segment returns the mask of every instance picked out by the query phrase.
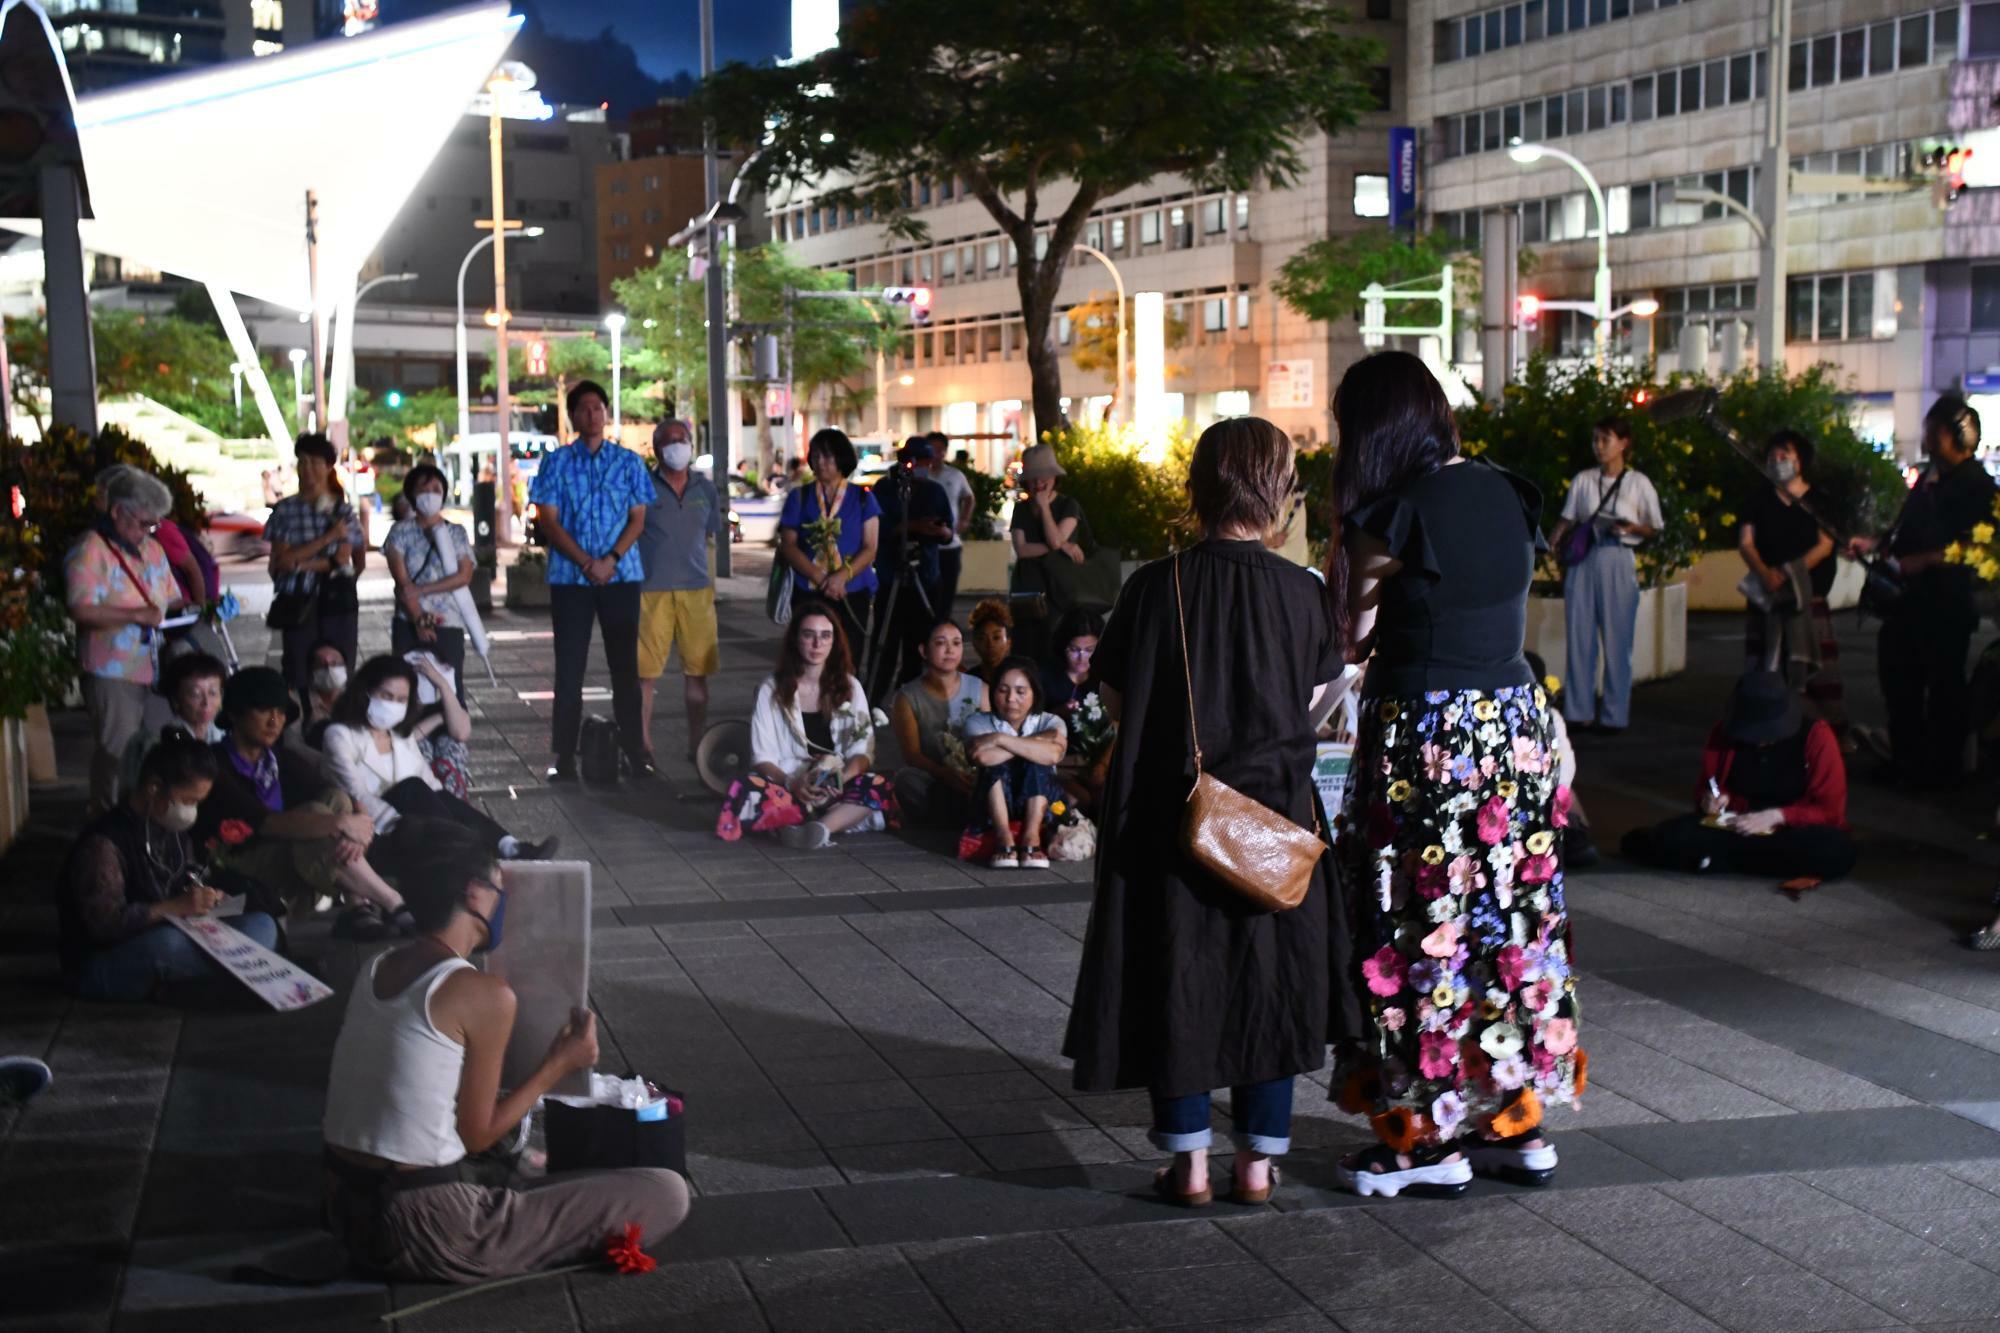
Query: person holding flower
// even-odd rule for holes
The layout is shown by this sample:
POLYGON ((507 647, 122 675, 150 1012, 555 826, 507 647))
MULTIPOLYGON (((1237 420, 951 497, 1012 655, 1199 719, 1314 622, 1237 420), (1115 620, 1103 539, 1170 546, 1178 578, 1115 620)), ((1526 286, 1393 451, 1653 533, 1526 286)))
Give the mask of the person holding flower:
POLYGON ((1057 773, 1071 806, 1080 814, 1092 812, 1101 796, 1108 769, 1111 744, 1117 731, 1091 670, 1091 660, 1104 628, 1104 618, 1092 610, 1073 608, 1057 624, 1055 634, 1056 660, 1042 671, 1043 689, 1047 706, 1063 718, 1071 744, 1057 773))
POLYGON ((795 597, 819 599, 842 612, 848 638, 865 637, 879 580, 874 568, 881 526, 881 509, 872 493, 848 480, 858 466, 858 453, 845 433, 830 426, 815 433, 808 444, 811 483, 797 486, 788 493, 779 520, 779 557, 794 570, 795 597))
POLYGON ((1295 1078, 1325 1066, 1328 1040, 1356 1040, 1361 1016, 1347 976, 1344 910, 1331 858, 1320 858, 1303 901, 1289 910, 1269 912, 1205 870, 1183 847, 1179 834, 1195 771, 1190 722, 1199 725, 1203 771, 1304 828, 1315 827, 1313 706, 1342 669, 1320 581, 1266 547, 1290 505, 1295 474, 1292 441, 1269 421, 1241 417, 1212 424, 1196 443, 1186 484, 1199 544, 1141 568, 1125 586, 1091 660, 1106 705, 1120 726, 1098 819, 1095 892, 1064 1050, 1082 1092, 1144 1088, 1152 1101, 1151 1144, 1175 1155, 1154 1186, 1170 1204, 1199 1207, 1213 1200, 1209 1158, 1212 1090, 1228 1088, 1236 1149, 1232 1198, 1263 1204, 1279 1183, 1271 1160, 1289 1150, 1295 1078))
POLYGON ((751 772, 731 785, 718 819, 716 834, 725 841, 740 841, 745 831, 775 833, 784 846, 805 849, 827 848, 836 834, 900 827, 900 809, 891 779, 872 770, 875 720, 855 669, 842 617, 825 602, 798 605, 782 642, 775 672, 759 688, 751 722, 751 772))
POLYGON ((1339 845, 1342 867, 1356 888, 1355 947, 1369 1020, 1367 1039, 1332 1085, 1343 1109, 1368 1115, 1380 1143, 1341 1161, 1339 1180, 1361 1195, 1462 1195, 1476 1170, 1538 1185, 1552 1179, 1558 1154, 1539 1129, 1544 1099, 1572 1100, 1584 1085, 1561 848, 1570 795, 1560 779, 1550 701, 1524 657, 1527 598, 1541 544, 1541 494, 1526 480, 1463 454, 1445 394, 1423 362, 1408 353, 1383 351, 1351 366, 1334 397, 1340 449, 1333 478, 1338 527, 1327 579, 1338 633, 1350 661, 1367 664, 1358 741, 1339 845))
POLYGON ((996 868, 1047 868, 1049 862, 1043 838, 1051 804, 1063 794, 1055 772, 1069 744, 1065 725, 1057 715, 1044 711, 1039 670, 1031 660, 1019 656, 1000 663, 988 688, 992 709, 975 714, 963 727, 968 757, 977 770, 972 786, 974 804, 993 833, 996 842, 988 864, 996 868))
POLYGON ((937 620, 920 645, 923 673, 897 690, 890 709, 891 726, 903 755, 903 766, 893 775, 897 798, 907 816, 919 822, 939 826, 962 826, 970 814, 974 772, 964 744, 964 726, 973 716, 987 710, 987 688, 980 680, 961 671, 965 636, 956 622, 948 617, 937 620))

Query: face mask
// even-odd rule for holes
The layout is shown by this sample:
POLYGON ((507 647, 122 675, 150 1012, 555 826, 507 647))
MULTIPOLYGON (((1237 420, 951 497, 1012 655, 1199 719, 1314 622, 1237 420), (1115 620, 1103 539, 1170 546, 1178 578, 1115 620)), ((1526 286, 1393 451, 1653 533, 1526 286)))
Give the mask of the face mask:
POLYGON ((661 451, 662 463, 667 470, 676 472, 684 470, 689 466, 692 458, 692 445, 682 442, 675 442, 664 445, 661 451))
POLYGON ((1768 473, 1772 480, 1780 484, 1788 483, 1798 474, 1798 466, 1795 460, 1783 458, 1772 459, 1767 466, 1768 473))
POLYGON ((440 492, 426 492, 415 496, 415 508, 418 514, 427 518, 436 516, 443 510, 444 498, 440 492))
POLYGON ((391 730, 402 723, 407 713, 407 703, 374 698, 369 701, 367 712, 368 721, 371 727, 381 730, 391 730))
POLYGON ((496 889, 497 901, 491 917, 485 917, 467 904, 466 910, 485 926, 487 933, 487 940, 484 947, 486 952, 490 953, 500 948, 503 938, 504 919, 507 898, 505 891, 496 889))
POLYGON ((163 813, 154 816, 154 822, 170 832, 179 833, 185 832, 195 824, 198 816, 198 806, 191 804, 169 801, 163 813))
POLYGON ((315 670, 312 679, 315 690, 324 693, 333 693, 344 689, 348 679, 348 669, 344 666, 324 666, 315 670))

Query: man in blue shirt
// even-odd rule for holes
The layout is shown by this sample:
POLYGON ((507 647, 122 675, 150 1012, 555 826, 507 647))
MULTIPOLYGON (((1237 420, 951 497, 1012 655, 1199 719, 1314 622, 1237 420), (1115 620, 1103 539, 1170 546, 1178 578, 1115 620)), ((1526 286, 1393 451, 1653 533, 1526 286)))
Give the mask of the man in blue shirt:
POLYGON ((582 688, 594 620, 601 629, 621 746, 634 777, 653 777, 657 770, 644 747, 637 667, 643 564, 637 546, 655 490, 638 455, 604 439, 609 413, 607 392, 587 379, 568 391, 567 407, 579 436, 574 443, 551 452, 541 464, 530 490, 543 540, 550 549, 548 575, 554 636, 555 671, 551 782, 576 781, 575 755, 582 721, 582 688))

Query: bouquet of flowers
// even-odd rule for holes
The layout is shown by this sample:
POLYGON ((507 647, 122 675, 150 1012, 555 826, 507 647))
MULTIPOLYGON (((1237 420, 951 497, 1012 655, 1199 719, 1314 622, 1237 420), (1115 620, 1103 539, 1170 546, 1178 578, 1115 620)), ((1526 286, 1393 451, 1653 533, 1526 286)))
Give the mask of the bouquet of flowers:
POLYGON ((1086 767, 1096 763, 1115 738, 1118 724, 1111 717, 1098 691, 1092 690, 1073 697, 1067 706, 1066 720, 1070 739, 1069 756, 1078 760, 1086 767))
MULTIPOLYGON (((1966 541, 1953 543, 1945 549, 1944 558, 1947 563, 1969 567, 1981 582, 2000 582, 2000 539, 1996 539, 1996 525, 1993 520, 1975 524, 1966 541)), ((1992 518, 2000 520, 2000 498, 1996 498, 1992 518)))
POLYGON ((842 531, 842 524, 838 514, 823 514, 819 517, 803 525, 803 533, 810 547, 816 554, 817 563, 830 574, 844 571, 847 562, 839 549, 839 541, 842 531))
POLYGON ((962 737, 954 730, 947 728, 938 733, 940 752, 947 767, 968 777, 975 775, 976 767, 971 761, 962 737))

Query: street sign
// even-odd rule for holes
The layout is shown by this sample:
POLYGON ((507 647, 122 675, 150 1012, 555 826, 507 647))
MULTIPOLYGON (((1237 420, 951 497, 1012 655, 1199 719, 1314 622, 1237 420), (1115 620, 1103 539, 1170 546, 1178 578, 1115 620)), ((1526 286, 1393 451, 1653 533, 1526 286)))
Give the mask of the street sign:
POLYGON ((1989 372, 1980 373, 1968 373, 1964 376, 1963 391, 1967 395, 2000 393, 2000 372, 1989 372))
POLYGON ((1416 131, 1413 127, 1397 126, 1390 129, 1389 205, 1388 222, 1392 229, 1413 223, 1416 215, 1417 161, 1416 131))
POLYGON ((1314 362, 1310 359, 1272 362, 1268 364, 1265 393, 1265 405, 1267 409, 1310 409, 1314 404, 1314 362))

